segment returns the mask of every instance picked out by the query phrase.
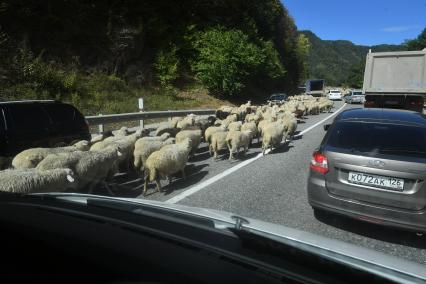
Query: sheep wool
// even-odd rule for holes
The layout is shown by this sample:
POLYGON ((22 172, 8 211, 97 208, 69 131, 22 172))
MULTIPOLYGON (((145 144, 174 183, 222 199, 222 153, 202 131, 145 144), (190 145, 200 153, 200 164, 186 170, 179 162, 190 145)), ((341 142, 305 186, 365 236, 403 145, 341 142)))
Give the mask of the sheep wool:
POLYGON ((71 169, 67 169, 59 168, 61 169, 56 169, 41 171, 34 169, 11 169, 0 171, 0 191, 7 192, 27 194, 29 193, 46 192, 53 192, 64 191, 68 189, 74 189, 74 185, 75 181, 74 174, 71 169))
POLYGON ((171 145, 167 145, 163 147, 159 150, 154 152, 150 155, 146 161, 145 167, 144 184, 144 190, 143 194, 146 194, 148 185, 148 181, 149 182, 155 181, 157 190, 161 192, 161 187, 160 178, 167 178, 170 180, 170 176, 178 172, 182 172, 182 176, 185 180, 185 174, 184 169, 186 165, 188 159, 188 155, 191 149, 191 140, 188 138, 181 143, 171 145))
POLYGON ((226 139, 226 142, 228 146, 229 152, 229 159, 233 159, 233 152, 235 152, 236 150, 237 154, 239 154, 239 150, 242 146, 244 153, 247 151, 252 138, 252 134, 251 131, 247 130, 248 131, 232 131, 228 132, 226 139))
POLYGON ((218 131, 214 133, 213 133, 211 137, 211 143, 209 147, 210 155, 214 154, 213 155, 214 159, 217 159, 218 153, 220 150, 227 149, 227 144, 226 139, 228 132, 226 131, 218 131))
POLYGON ((272 147, 277 148, 280 144, 283 138, 284 133, 285 129, 283 124, 279 122, 275 122, 266 126, 263 130, 262 139, 262 152, 264 156, 267 148, 270 148, 272 151, 272 147))
POLYGON ((185 141, 188 137, 191 141, 191 149, 189 155, 191 157, 195 154, 201 141, 202 134, 201 130, 183 130, 176 134, 176 143, 181 143, 185 141))

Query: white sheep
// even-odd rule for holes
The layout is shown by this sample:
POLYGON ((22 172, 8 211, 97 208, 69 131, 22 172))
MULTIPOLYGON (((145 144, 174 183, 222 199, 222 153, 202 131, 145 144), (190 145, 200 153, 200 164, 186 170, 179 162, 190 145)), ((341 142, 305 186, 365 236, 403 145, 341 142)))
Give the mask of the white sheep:
POLYGON ((242 122, 240 121, 235 121, 237 122, 232 122, 228 125, 227 129, 230 131, 239 131, 241 130, 242 122))
MULTIPOLYGON (((119 167, 125 171, 128 171, 133 163, 132 158, 133 160, 133 154, 136 141, 143 135, 143 130, 139 130, 134 133, 130 135, 122 137, 119 137, 119 139, 111 139, 113 140, 106 139, 93 145, 90 149, 90 151, 99 151, 106 148, 111 145, 115 145, 120 148, 121 155, 118 160, 119 167)), ((111 138, 118 138, 116 137, 108 137, 111 138)))
POLYGON ((263 135, 263 130, 265 126, 274 122, 275 121, 273 121, 269 119, 267 120, 261 120, 257 126, 258 135, 261 136, 263 135))
POLYGON ((180 130, 179 128, 175 127, 169 122, 162 122, 164 123, 160 123, 155 132, 155 136, 160 136, 165 133, 169 133, 173 138, 180 130))
POLYGON ((285 129, 283 124, 279 122, 274 122, 264 127, 262 134, 262 152, 264 156, 267 148, 269 148, 272 150, 273 146, 275 148, 279 147, 281 142, 283 138, 285 129))
POLYGON ((216 119, 213 124, 213 126, 214 126, 218 127, 222 125, 222 120, 220 119, 216 119))
POLYGON ((231 112, 233 109, 233 107, 229 106, 221 106, 216 110, 215 114, 217 118, 222 119, 226 118, 231 112))
POLYGON ((31 148, 23 151, 18 154, 13 158, 12 162, 12 166, 16 169, 24 169, 35 168, 47 155, 57 153, 79 151, 87 151, 89 146, 89 142, 84 140, 79 143, 74 145, 65 147, 49 148, 31 148))
POLYGON ((107 138, 111 136, 113 136, 112 131, 107 131, 101 134, 98 134, 92 137, 91 141, 90 139, 90 144, 92 145, 98 142, 102 141, 107 138))
POLYGON ((121 154, 119 147, 112 145, 106 148, 96 152, 89 151, 85 152, 78 151, 76 152, 66 153, 50 154, 42 161, 37 165, 36 169, 40 171, 45 171, 65 167, 72 169, 78 181, 75 187, 79 190, 87 189, 89 193, 92 192, 96 185, 103 183, 106 185, 107 190, 110 191, 108 186, 104 183, 108 176, 110 176, 116 172, 116 165, 115 163, 121 154))
POLYGON ((165 140, 165 141, 157 139, 158 140, 150 140, 141 138, 136 142, 134 152, 134 166, 136 171, 144 172, 144 166, 148 157, 154 152, 160 150, 163 146, 168 145, 174 144, 174 138, 170 138, 165 140))
POLYGON ((74 141, 71 145, 77 148, 81 151, 88 151, 90 149, 91 143, 90 141, 84 140, 78 140, 74 141))
POLYGON ((195 115, 191 114, 181 120, 177 123, 176 128, 180 129, 181 130, 185 130, 193 126, 194 126, 195 120, 195 115))
POLYGON ((201 130, 183 130, 176 134, 176 143, 182 143, 185 139, 189 138, 191 141, 191 150, 189 154, 189 158, 196 154, 195 153, 201 141, 202 134, 201 130))
POLYGON ((221 125, 226 128, 228 127, 231 122, 235 122, 238 121, 238 117, 237 114, 230 114, 232 115, 228 115, 223 121, 222 119, 222 123, 221 125))
POLYGON ((251 114, 247 114, 245 118, 245 122, 253 122, 257 124, 258 124, 261 119, 261 118, 260 114, 254 113, 249 113, 251 114))
POLYGON ((148 136, 140 138, 135 142, 135 148, 137 144, 142 142, 143 141, 151 140, 152 141, 164 141, 170 138, 170 134, 166 132, 159 136, 148 136))
POLYGON ((226 128, 219 126, 212 126, 207 128, 204 135, 205 139, 205 142, 210 143, 210 139, 212 134, 218 131, 226 131, 226 128))
POLYGON ((195 126, 199 128, 202 132, 202 136, 204 136, 205 131, 213 122, 212 120, 207 117, 195 116, 194 125, 195 126))
POLYGON ((214 132, 211 136, 211 142, 209 146, 209 149, 210 155, 215 155, 213 156, 216 161, 218 154, 219 151, 224 149, 228 149, 228 145, 227 144, 226 139, 228 132, 226 131, 216 131, 218 132, 214 132))
POLYGON ((75 189, 75 180, 73 171, 70 169, 59 168, 45 171, 41 171, 34 169, 11 169, 0 171, 0 191, 7 192, 27 194, 27 193, 48 192, 53 192, 64 191, 68 189, 75 189))
POLYGON ((167 145, 163 147, 159 150, 152 153, 148 158, 145 163, 144 188, 143 194, 145 195, 147 191, 148 183, 149 182, 155 181, 157 190, 161 192, 161 187, 160 178, 167 178, 170 183, 171 175, 181 171, 183 179, 186 178, 184 169, 186 165, 188 159, 188 155, 191 149, 191 143, 190 139, 187 139, 181 143, 171 145, 167 145))
POLYGON ((226 139, 226 142, 228 146, 229 152, 230 152, 229 159, 233 159, 233 152, 237 151, 237 154, 239 154, 239 150, 242 146, 244 153, 248 150, 249 145, 252 139, 252 132, 248 130, 249 131, 232 131, 228 132, 226 139))
POLYGON ((175 128, 177 127, 177 123, 182 120, 183 120, 183 117, 172 117, 170 121, 169 122, 170 125, 175 128))
POLYGON ((247 130, 251 131, 252 137, 252 138, 257 137, 258 141, 256 142, 259 142, 260 136, 259 137, 257 127, 255 122, 245 122, 241 127, 241 131, 245 131, 247 130))
POLYGON ((293 136, 297 128, 297 119, 294 117, 284 117, 282 120, 284 127, 286 136, 290 138, 290 140, 293 136))
POLYGON ((128 135, 129 133, 129 131, 127 127, 124 126, 122 127, 118 130, 114 132, 113 133, 114 136, 122 137, 128 135))

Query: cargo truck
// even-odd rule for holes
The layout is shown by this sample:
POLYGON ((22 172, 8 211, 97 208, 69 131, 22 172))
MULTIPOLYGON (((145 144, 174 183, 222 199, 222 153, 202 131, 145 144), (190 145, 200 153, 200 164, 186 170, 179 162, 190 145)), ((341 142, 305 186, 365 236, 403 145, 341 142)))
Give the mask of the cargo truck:
POLYGON ((305 83, 305 91, 306 95, 311 95, 315 97, 320 97, 325 95, 324 91, 325 85, 325 81, 322 79, 314 79, 312 80, 307 80, 305 83))
POLYGON ((426 94, 426 49, 418 51, 379 52, 373 54, 370 50, 366 58, 366 62, 363 85, 363 93, 365 97, 364 107, 386 108, 405 109, 423 112, 424 98, 426 94))

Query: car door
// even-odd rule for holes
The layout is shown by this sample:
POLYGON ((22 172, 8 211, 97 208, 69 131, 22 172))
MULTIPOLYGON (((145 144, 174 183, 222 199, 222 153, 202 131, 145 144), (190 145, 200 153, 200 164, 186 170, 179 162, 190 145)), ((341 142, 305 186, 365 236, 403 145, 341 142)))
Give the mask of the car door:
POLYGON ((10 121, 10 126, 8 129, 10 147, 11 147, 17 152, 34 147, 46 147, 50 146, 50 133, 51 123, 48 116, 42 107, 38 104, 10 104, 7 108, 8 121, 10 121))

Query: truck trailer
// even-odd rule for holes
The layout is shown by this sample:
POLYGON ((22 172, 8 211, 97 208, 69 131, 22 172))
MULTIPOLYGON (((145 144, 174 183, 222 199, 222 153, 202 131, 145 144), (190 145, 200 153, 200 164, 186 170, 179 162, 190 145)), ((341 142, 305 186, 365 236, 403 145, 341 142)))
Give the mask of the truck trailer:
POLYGON ((363 85, 363 92, 365 96, 364 107, 405 109, 423 112, 424 98, 426 94, 426 49, 419 51, 378 52, 374 53, 370 50, 366 58, 366 62, 363 85))

